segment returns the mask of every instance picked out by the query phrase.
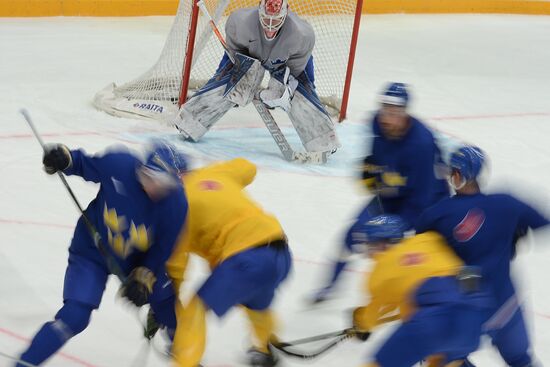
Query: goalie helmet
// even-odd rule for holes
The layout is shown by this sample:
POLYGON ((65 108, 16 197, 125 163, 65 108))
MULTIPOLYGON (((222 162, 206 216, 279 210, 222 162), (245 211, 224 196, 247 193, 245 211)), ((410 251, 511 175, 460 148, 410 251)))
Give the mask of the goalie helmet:
POLYGON ((409 95, 405 83, 394 83, 389 84, 382 93, 379 98, 381 104, 392 105, 394 106, 407 107, 409 100, 409 95))
POLYGON ((288 0, 261 0, 259 6, 259 17, 260 23, 264 31, 264 34, 267 40, 273 40, 279 30, 283 25, 288 13, 288 0))
POLYGON ((480 173, 485 163, 485 156, 483 152, 480 148, 473 146, 465 146, 452 153, 450 160, 450 168, 459 172, 465 181, 469 181, 476 180, 480 173))

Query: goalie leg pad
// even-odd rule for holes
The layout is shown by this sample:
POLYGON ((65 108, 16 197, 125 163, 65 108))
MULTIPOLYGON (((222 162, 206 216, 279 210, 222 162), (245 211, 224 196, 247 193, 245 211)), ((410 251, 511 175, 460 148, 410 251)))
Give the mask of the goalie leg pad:
POLYGON ((291 103, 291 108, 288 115, 302 142, 306 150, 311 152, 328 151, 333 151, 341 146, 336 134, 333 122, 316 93, 315 88, 303 72, 298 79, 299 83, 291 103))
POLYGON ((196 142, 235 104, 224 97, 224 92, 231 76, 229 73, 221 74, 226 70, 221 70, 202 88, 185 103, 181 107, 173 122, 174 126, 186 137, 196 142))
POLYGON ((231 76, 226 86, 224 97, 235 104, 242 107, 248 105, 252 100, 259 89, 264 76, 265 70, 259 60, 250 57, 242 54, 237 53, 235 56, 235 65, 231 72, 231 76))

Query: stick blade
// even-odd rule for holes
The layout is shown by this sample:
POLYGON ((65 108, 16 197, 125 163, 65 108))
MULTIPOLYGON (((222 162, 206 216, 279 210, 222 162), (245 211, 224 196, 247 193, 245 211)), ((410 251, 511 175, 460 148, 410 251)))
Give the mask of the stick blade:
POLYGON ((19 109, 19 113, 28 121, 30 120, 30 115, 27 109, 23 107, 19 109))

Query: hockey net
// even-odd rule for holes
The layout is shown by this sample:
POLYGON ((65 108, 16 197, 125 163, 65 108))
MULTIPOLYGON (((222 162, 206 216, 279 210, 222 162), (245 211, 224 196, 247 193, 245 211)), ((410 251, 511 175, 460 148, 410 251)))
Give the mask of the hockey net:
MULTIPOLYGON (((164 47, 158 60, 149 70, 134 80, 118 86, 113 83, 97 93, 94 99, 94 106, 116 116, 151 118, 159 120, 169 121, 175 116, 187 93, 201 87, 214 73, 223 55, 223 50, 217 39, 213 35, 205 16, 199 13, 197 18, 193 16, 195 6, 192 0, 180 0, 178 11, 164 47), (187 78, 188 86, 185 91, 181 91, 183 83, 187 78)), ((341 121, 345 117, 361 11, 362 0, 289 0, 290 9, 311 24, 315 31, 316 41, 313 53, 315 72, 315 84, 321 100, 334 117, 341 121)), ((211 15, 222 32, 228 15, 236 9, 257 6, 259 0, 204 0, 211 15)))

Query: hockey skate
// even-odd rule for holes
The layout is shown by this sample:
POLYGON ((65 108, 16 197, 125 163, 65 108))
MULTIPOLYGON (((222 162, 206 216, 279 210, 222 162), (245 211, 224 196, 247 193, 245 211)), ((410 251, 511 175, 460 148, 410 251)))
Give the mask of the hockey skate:
POLYGON ((182 140, 187 141, 193 142, 193 140, 190 136, 190 135, 177 125, 174 125, 180 134, 182 139, 182 140))
POLYGON ((272 348, 269 346, 269 353, 264 353, 253 347, 247 351, 248 365, 252 367, 272 367, 277 366, 278 360, 272 352, 272 348))
POLYGON ((313 294, 309 300, 310 305, 318 305, 323 303, 334 298, 334 290, 332 286, 328 286, 320 289, 313 294))

